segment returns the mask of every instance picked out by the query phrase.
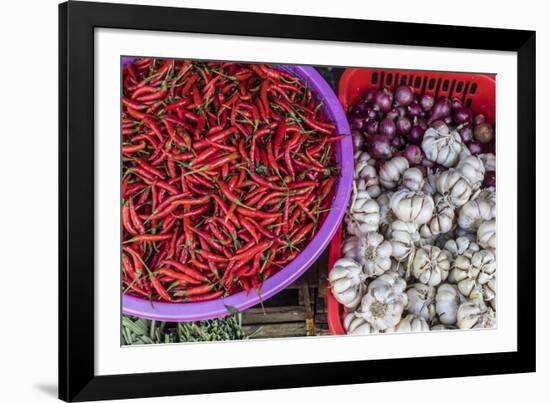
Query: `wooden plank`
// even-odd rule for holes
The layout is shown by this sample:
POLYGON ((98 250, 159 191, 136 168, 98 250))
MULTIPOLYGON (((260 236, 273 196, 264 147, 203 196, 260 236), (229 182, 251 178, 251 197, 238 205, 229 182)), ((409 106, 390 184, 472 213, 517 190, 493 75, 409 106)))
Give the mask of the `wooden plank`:
POLYGON ((269 338, 291 337, 302 336, 306 336, 306 325, 305 320, 301 322, 281 323, 277 324, 255 325, 246 325, 242 327, 245 333, 249 334, 256 332, 253 336, 252 339, 269 338))
POLYGON ((305 321, 307 318, 306 310, 304 306, 283 306, 279 307, 265 307, 265 316, 262 308, 251 308, 242 313, 242 322, 244 325, 255 324, 268 324, 299 321, 305 321))

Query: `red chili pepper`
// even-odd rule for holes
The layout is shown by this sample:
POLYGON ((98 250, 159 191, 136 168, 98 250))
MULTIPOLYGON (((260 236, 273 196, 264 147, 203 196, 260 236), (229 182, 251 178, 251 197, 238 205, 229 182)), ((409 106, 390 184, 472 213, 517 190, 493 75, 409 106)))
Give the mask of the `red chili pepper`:
POLYGON ((158 278, 154 277, 150 278, 151 283, 161 298, 162 299, 169 302, 172 302, 172 299, 164 287, 160 282, 158 278))
POLYGON ((197 281, 202 282, 207 280, 203 275, 195 270, 194 270, 188 266, 184 265, 179 262, 172 260, 163 260, 162 263, 171 266, 175 268, 181 272, 197 281))

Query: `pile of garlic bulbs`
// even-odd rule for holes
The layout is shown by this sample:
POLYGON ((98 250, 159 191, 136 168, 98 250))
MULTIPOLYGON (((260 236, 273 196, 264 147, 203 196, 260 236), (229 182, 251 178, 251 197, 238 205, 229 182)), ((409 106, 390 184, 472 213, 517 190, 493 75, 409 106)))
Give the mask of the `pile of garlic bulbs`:
POLYGON ((345 308, 343 323, 348 334, 360 334, 427 331, 431 330, 487 328, 496 326, 496 206, 495 187, 482 187, 486 171, 495 171, 495 158, 494 154, 471 155, 458 136, 454 136, 440 126, 437 130, 428 128, 422 145, 425 155, 432 161, 445 166, 445 170, 437 172, 411 167, 404 157, 396 156, 382 163, 370 157, 365 151, 357 150, 355 156, 355 173, 352 196, 345 220, 341 258, 335 262, 329 274, 331 290, 334 296, 345 308))

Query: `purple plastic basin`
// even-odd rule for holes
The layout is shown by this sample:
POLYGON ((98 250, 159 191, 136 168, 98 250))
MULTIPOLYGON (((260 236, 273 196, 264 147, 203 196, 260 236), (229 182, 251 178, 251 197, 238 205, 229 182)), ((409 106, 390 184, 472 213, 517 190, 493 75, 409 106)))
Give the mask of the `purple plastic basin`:
MULTIPOLYGON (((262 283, 260 291, 261 300, 265 301, 288 286, 302 275, 317 259, 331 240, 343 218, 350 196, 353 177, 353 147, 350 135, 337 143, 335 156, 340 169, 340 174, 331 208, 324 222, 312 240, 296 258, 280 271, 262 283)), ((128 295, 123 295, 122 306, 123 313, 147 319, 176 322, 203 320, 223 317, 231 314, 226 307, 232 307, 240 312, 261 302, 256 292, 251 291, 248 295, 243 291, 224 298, 210 301, 190 303, 169 303, 152 301, 128 295)), ((307 83, 315 94, 317 99, 323 102, 325 115, 335 124, 339 134, 350 134, 350 129, 344 112, 334 92, 323 78, 314 68, 310 67, 287 65, 274 65, 277 67, 295 75, 307 83)), ((136 59, 124 56, 121 63, 126 64, 136 59)))

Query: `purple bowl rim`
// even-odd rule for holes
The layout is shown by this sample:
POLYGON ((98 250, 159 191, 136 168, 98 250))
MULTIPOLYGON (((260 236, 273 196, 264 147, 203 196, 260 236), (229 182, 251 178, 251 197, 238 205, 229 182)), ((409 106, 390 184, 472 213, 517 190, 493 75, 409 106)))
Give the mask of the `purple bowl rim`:
MULTIPOLYGON (((153 320, 179 322, 203 320, 224 317, 231 313, 226 307, 231 307, 241 312, 267 299, 281 291, 307 271, 329 244, 341 222, 346 210, 351 191, 353 175, 353 148, 351 136, 347 136, 338 143, 337 156, 340 167, 340 172, 335 193, 332 204, 332 208, 317 233, 307 246, 293 261, 280 271, 262 283, 259 295, 252 291, 247 295, 244 291, 222 298, 210 301, 190 303, 171 303, 152 301, 128 295, 122 295, 122 310, 125 314, 153 320)), ((305 80, 325 102, 325 112, 335 124, 339 134, 350 134, 350 128, 344 111, 335 93, 325 80, 314 68, 309 66, 287 65, 273 64, 279 68, 296 73, 300 79, 305 80)), ((122 57, 122 64, 134 59, 133 57, 122 57)))

